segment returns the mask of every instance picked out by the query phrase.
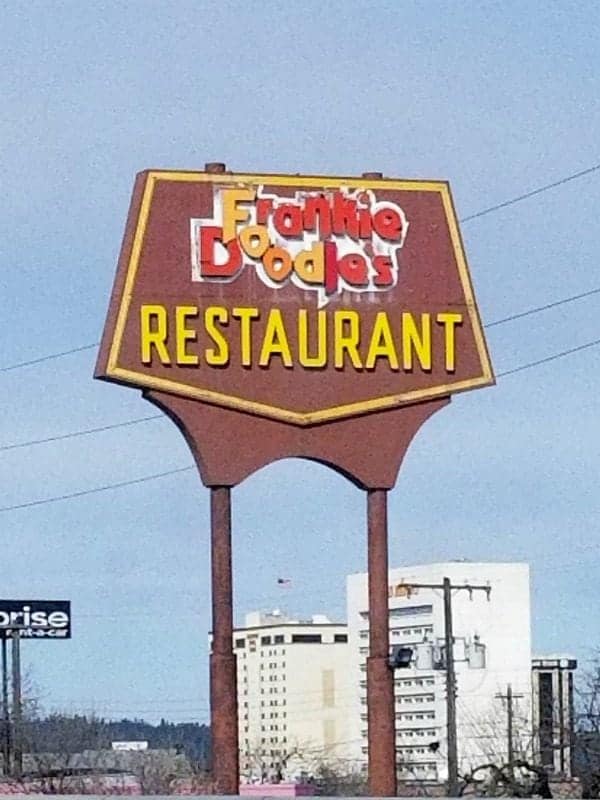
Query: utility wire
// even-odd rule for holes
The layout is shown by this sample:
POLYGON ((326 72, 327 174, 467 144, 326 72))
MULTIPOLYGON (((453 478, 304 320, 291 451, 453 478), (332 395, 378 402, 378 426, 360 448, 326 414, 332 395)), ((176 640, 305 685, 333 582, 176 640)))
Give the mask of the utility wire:
MULTIPOLYGON (((461 224, 505 208, 562 185, 600 170, 600 162, 585 169, 566 176, 556 181, 537 188, 531 191, 482 210, 459 220, 461 224)), ((0 373, 5 372, 40 363, 97 347, 100 342, 96 342, 74 348, 6 366, 0 368, 0 373)), ((491 324, 501 324, 497 322, 491 324)))
POLYGON ((98 346, 99 342, 84 345, 67 350, 43 356, 33 359, 13 364, 8 366, 0 367, 0 373, 6 372, 41 363, 47 361, 94 348, 98 346))
POLYGON ((161 419, 165 419, 164 414, 156 414, 144 417, 136 418, 130 420, 72 432, 39 439, 32 440, 25 442, 9 444, 0 446, 0 452, 37 445, 50 443, 81 436, 88 435, 129 426, 149 421, 161 419))
POLYGON ((600 293, 600 286, 588 291, 557 300, 547 304, 529 309, 488 323, 483 326, 486 329, 529 316, 579 300, 600 293))
MULTIPOLYGON (((77 492, 8 506, 0 507, 0 513, 14 511, 80 497, 149 481, 192 470, 194 466, 189 466, 150 475, 139 478, 107 485, 77 492)), ((539 366, 595 346, 600 345, 600 338, 593 341, 552 355, 547 357, 512 369, 498 374, 498 378, 539 366)), ((66 436, 79 435, 75 432, 66 436)), ((134 424, 134 420, 127 424, 134 424)))
MULTIPOLYGON (((8 451, 43 444, 55 442, 125 427, 136 425, 144 422, 165 419, 164 414, 156 414, 98 427, 79 430, 44 438, 0 446, 0 452, 8 451)), ((530 369, 598 345, 600 340, 594 340, 579 346, 556 353, 542 359, 537 360, 497 374, 496 378, 502 378, 512 374, 530 369)), ((520 316, 524 316, 532 312, 525 312, 520 316)), ((501 324, 499 320, 496 324, 501 324)), ((0 508, 0 512, 4 509, 0 508)))
POLYGON ((0 513, 34 507, 56 502, 78 498, 83 496, 97 493, 142 483, 152 480, 158 479, 192 470, 194 466, 187 466, 138 478, 93 488, 76 492, 23 503, 0 507, 0 513))
MULTIPOLYGON (((107 425, 80 430, 62 434, 54 435, 49 437, 4 445, 0 445, 0 452, 2 452, 69 439, 134 425, 148 421, 164 419, 164 414, 156 414, 107 425)), ((563 298, 544 305, 535 307, 494 321, 485 325, 484 328, 490 328, 539 313, 566 304, 595 295, 600 293, 600 286, 585 292, 563 298)), ((497 375, 498 378, 545 363, 546 359, 527 364, 497 375)), ((597 342, 592 342, 579 348, 554 355, 548 359, 551 360, 581 349, 593 346, 597 342)))
POLYGON ((513 205, 552 189, 559 187, 569 182, 593 173, 600 170, 600 162, 581 171, 571 174, 551 183, 535 189, 531 191, 477 212, 461 219, 460 222, 464 223, 513 205))
POLYGON ((539 366, 581 351, 599 345, 600 343, 600 339, 598 339, 587 343, 549 356, 514 368, 500 373, 496 376, 499 378, 539 366))

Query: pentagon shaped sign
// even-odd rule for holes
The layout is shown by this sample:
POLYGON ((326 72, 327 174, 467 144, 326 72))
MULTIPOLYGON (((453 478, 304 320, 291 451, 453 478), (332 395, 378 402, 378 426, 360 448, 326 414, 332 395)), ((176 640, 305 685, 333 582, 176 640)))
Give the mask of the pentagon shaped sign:
POLYGON ((448 184, 436 181, 198 172, 150 171, 138 175, 96 373, 98 377, 304 427, 415 403, 490 384, 494 381, 448 184))

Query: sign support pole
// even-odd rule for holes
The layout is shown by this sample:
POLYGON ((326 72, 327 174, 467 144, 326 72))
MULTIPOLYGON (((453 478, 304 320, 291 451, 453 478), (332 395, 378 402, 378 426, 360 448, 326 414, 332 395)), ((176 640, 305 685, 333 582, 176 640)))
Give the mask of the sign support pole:
POLYGON ((10 768, 10 743, 11 739, 10 732, 10 723, 8 693, 8 667, 7 640, 4 635, 1 641, 2 661, 2 723, 3 733, 2 738, 3 770, 5 775, 8 775, 10 768))
POLYGON ((389 664, 388 556, 387 491, 382 489, 372 489, 367 492, 368 561, 369 619, 369 656, 367 660, 368 757, 369 791, 373 797, 394 797, 396 792, 395 716, 394 697, 394 676, 389 664))
POLYGON ((12 705, 13 725, 13 762, 12 775, 17 779, 22 778, 23 758, 22 723, 21 673, 20 658, 20 630, 16 629, 12 631, 12 679, 13 701, 12 705))
POLYGON ((232 554, 231 543, 231 492, 228 486, 211 487, 211 569, 212 591, 212 651, 210 657, 210 688, 212 755, 212 770, 215 793, 223 795, 239 795, 239 768, 236 659, 233 650, 232 554))

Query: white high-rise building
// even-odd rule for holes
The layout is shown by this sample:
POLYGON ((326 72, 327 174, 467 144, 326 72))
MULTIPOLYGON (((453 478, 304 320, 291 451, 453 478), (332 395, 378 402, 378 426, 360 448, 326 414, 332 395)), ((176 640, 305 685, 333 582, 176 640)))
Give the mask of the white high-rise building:
POLYGON ((325 615, 315 615, 308 619, 290 618, 278 610, 268 614, 253 612, 246 615, 244 627, 234 631, 234 647, 237 658, 238 706, 241 778, 247 781, 265 776, 274 778, 280 770, 284 778, 312 769, 321 761, 331 762, 346 756, 351 690, 348 680, 347 628, 345 624, 332 623, 325 615))
MULTIPOLYGON (((490 592, 452 589, 452 606, 456 674, 459 771, 466 771, 489 761, 507 758, 507 707, 502 697, 510 684, 513 697, 515 754, 530 754, 533 746, 531 719, 531 649, 529 567, 521 563, 473 563, 461 561, 396 568, 389 571, 390 643, 412 647, 418 664, 395 671, 396 744, 399 778, 442 781, 447 779, 446 678, 443 668, 444 608, 442 590, 407 587, 412 583, 441 584, 446 576, 455 587, 470 585, 489 586, 490 592), (434 663, 416 656, 435 654, 434 663)), ((369 652, 368 589, 366 574, 354 574, 347 578, 349 673, 355 692, 355 705, 351 718, 349 739, 354 741, 352 756, 366 769, 367 755, 366 659, 369 652)))

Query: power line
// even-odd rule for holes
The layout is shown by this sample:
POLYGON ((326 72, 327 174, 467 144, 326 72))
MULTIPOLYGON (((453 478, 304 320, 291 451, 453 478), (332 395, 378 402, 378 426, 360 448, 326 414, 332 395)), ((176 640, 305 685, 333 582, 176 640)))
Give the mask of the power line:
POLYGON ((194 466, 187 466, 138 478, 93 488, 76 492, 23 503, 0 507, 0 513, 28 508, 66 500, 74 499, 79 497, 142 483, 153 480, 192 470, 194 466))
MULTIPOLYGON (((150 475, 139 478, 107 485, 77 492, 8 506, 0 507, 0 513, 23 509, 76 498, 83 496, 111 490, 158 479, 194 469, 193 465, 150 475)), ((595 346, 600 345, 600 338, 593 341, 552 355, 542 359, 525 364, 498 374, 498 378, 503 377, 539 366, 595 346)), ((65 434, 62 438, 68 438, 80 435, 77 431, 70 434, 65 434)), ((149 417, 142 420, 132 420, 125 424, 133 425, 138 421, 146 421, 149 417)), ((103 430, 108 429, 112 426, 104 426, 103 430)), ((122 422, 113 427, 123 426, 122 422)), ((18 446, 26 446, 26 442, 18 446)))
POLYGON ((600 169, 600 162, 579 172, 573 173, 558 180, 523 194, 470 215, 461 219, 460 222, 464 223, 513 205, 552 189, 556 188, 569 182, 593 173, 600 169))
POLYGON ((60 434, 40 439, 31 440, 24 442, 5 445, 0 446, 0 452, 37 445, 50 443, 68 439, 75 437, 83 436, 134 425, 148 421, 161 419, 165 419, 164 414, 155 414, 130 420, 77 431, 64 434, 60 434))
MULTIPOLYGON (((461 224, 505 208, 562 185, 600 170, 600 162, 585 169, 566 176, 554 182, 544 185, 524 194, 512 198, 508 200, 482 210, 459 220, 461 224)), ((94 348, 99 346, 99 341, 70 349, 14 364, 0 368, 0 373, 18 369, 24 367, 29 366, 94 348)), ((500 324, 499 321, 491 324, 500 324)))
MULTIPOLYGON (((146 417, 139 417, 94 428, 86 428, 82 430, 50 436, 42 439, 31 439, 27 441, 10 444, 0 445, 0 453, 9 450, 17 450, 24 447, 30 447, 41 444, 47 444, 77 437, 123 428, 143 422, 149 422, 153 420, 164 419, 164 414, 152 414, 146 417)), ((483 328, 491 328, 544 311, 598 294, 600 294, 600 286, 585 292, 581 292, 541 306, 536 306, 489 323, 483 328)), ((496 377, 500 378, 515 372, 519 372, 546 362, 546 358, 501 373, 496 377)), ((572 352, 576 352, 578 348, 551 356, 549 360, 559 358, 572 352)), ((591 342, 581 348, 591 347, 596 342, 591 342)))
MULTIPOLYGON (((135 425, 144 422, 165 419, 164 414, 155 414, 103 426, 79 430, 44 438, 31 440, 0 446, 0 452, 9 451, 42 444, 65 440, 135 425)), ((519 372, 527 370, 594 346, 599 344, 600 340, 595 340, 577 347, 556 353, 542 359, 527 363, 506 371, 498 373, 496 377, 501 378, 519 372)), ((594 293, 600 293, 600 288, 546 306, 524 312, 518 315, 491 323, 491 325, 498 325, 506 321, 510 321, 515 318, 525 316, 548 307, 553 307, 580 297, 584 297, 594 293)))
POLYGON ((80 346, 67 350, 43 356, 33 359, 13 364, 8 366, 0 367, 0 372, 6 372, 33 365, 47 361, 94 348, 98 346, 99 342, 80 346))
POLYGON ((497 378, 505 377, 509 375, 536 367, 584 350, 593 347, 600 345, 600 338, 582 345, 563 351, 554 354, 544 358, 531 362, 522 365, 506 371, 497 374, 497 378))
POLYGON ((582 293, 574 295, 520 312, 491 322, 484 325, 486 329, 542 312, 562 305, 600 293, 600 287, 582 293))

